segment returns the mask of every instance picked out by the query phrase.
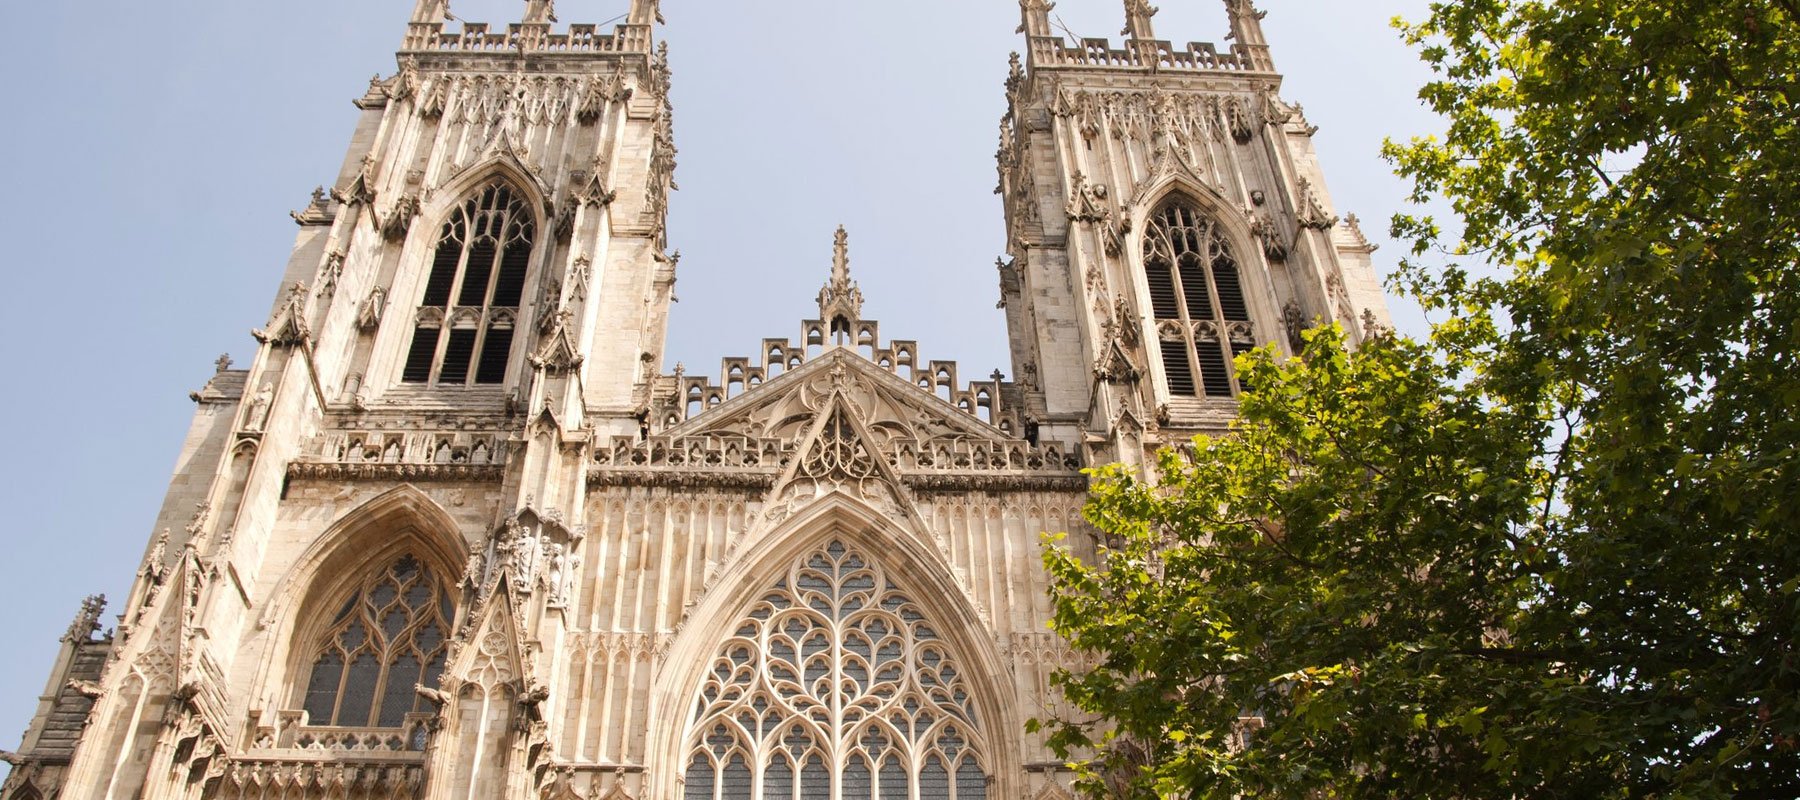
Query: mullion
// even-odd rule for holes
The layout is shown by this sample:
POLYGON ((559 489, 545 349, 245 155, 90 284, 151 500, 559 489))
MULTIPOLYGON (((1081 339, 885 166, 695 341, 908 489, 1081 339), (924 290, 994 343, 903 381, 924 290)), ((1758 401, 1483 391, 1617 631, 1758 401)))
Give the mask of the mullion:
POLYGON ((492 261, 487 268, 488 277, 483 298, 483 310, 477 321, 476 339, 470 355, 470 367, 464 382, 472 384, 479 381, 481 357, 487 341, 488 328, 491 323, 494 297, 501 277, 500 273, 507 249, 512 244, 505 238, 511 220, 512 210, 510 204, 494 212, 493 240, 495 244, 492 261))
MULTIPOLYGON (((1170 258, 1167 266, 1175 291, 1176 307, 1188 366, 1189 380, 1195 392, 1194 396, 1205 396, 1205 380, 1198 354, 1198 344, 1194 333, 1191 310, 1188 305, 1188 296, 1181 268, 1182 250, 1177 246, 1178 238, 1177 228, 1181 220, 1179 207, 1169 211, 1169 217, 1163 220, 1163 233, 1170 258)), ((1169 389, 1173 394, 1173 385, 1169 389)))
MULTIPOLYGON (((1208 225, 1208 230, 1202 232, 1208 235, 1202 249, 1196 254, 1202 259, 1202 267, 1209 290, 1209 297, 1215 328, 1218 335, 1218 341, 1215 346, 1219 349, 1226 364, 1226 396, 1235 396, 1237 392, 1237 381, 1231 365, 1233 358, 1230 346, 1230 337, 1213 267, 1215 262, 1211 255, 1212 238, 1216 235, 1208 225)), ((1210 390, 1205 393, 1211 395, 1210 390)))
POLYGON ((469 257, 476 232, 475 228, 477 219, 472 216, 468 218, 469 228, 461 245, 457 271, 445 309, 442 332, 437 343, 431 375, 431 385, 436 385, 440 379, 445 356, 452 336, 454 315, 459 306, 457 304, 468 266, 469 257))

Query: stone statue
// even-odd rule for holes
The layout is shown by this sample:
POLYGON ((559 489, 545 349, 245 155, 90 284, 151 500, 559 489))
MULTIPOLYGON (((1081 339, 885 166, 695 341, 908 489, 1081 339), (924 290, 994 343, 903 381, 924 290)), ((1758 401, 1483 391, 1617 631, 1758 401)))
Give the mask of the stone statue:
POLYGON ((246 431, 258 432, 263 430, 273 398, 274 391, 272 383, 265 382, 254 397, 244 426, 246 431))

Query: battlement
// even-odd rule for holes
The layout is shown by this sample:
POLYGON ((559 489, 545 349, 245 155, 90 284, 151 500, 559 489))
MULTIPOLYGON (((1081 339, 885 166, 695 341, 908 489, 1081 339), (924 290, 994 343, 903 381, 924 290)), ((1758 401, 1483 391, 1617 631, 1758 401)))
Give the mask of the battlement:
POLYGON ((1223 53, 1215 44, 1207 42, 1189 42, 1184 49, 1177 49, 1169 40, 1148 40, 1128 39, 1115 48, 1107 38, 1083 38, 1072 46, 1061 36, 1035 36, 1029 38, 1029 57, 1032 68, 1088 68, 1154 71, 1214 71, 1274 73, 1274 64, 1267 46, 1236 44, 1223 53))
POLYGON ((401 50, 407 54, 440 53, 502 54, 506 53, 565 54, 650 53, 652 46, 652 25, 624 24, 616 26, 611 34, 600 34, 600 26, 592 24, 571 24, 565 32, 556 32, 549 23, 511 23, 502 32, 485 23, 464 23, 459 31, 450 31, 440 22, 416 22, 409 25, 401 50))

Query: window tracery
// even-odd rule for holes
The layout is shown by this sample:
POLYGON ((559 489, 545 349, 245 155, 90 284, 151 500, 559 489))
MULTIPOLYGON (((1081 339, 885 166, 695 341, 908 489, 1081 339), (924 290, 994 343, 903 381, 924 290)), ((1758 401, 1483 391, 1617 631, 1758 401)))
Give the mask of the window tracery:
POLYGON ((874 800, 986 800, 989 783, 980 728, 972 696, 948 647, 913 600, 891 581, 881 566, 837 540, 801 559, 754 605, 720 649, 696 701, 683 800, 874 800))
POLYGON ((403 368, 402 381, 440 385, 494 384, 504 382, 535 234, 535 219, 527 206, 505 181, 496 179, 452 211, 442 228, 415 323, 415 333, 403 368))
POLYGON ((1143 239, 1143 258, 1164 371, 1171 394, 1181 396, 1231 397, 1237 392, 1230 361, 1238 354, 1254 348, 1255 340, 1237 263, 1221 228, 1186 198, 1174 198, 1152 215, 1143 239))
POLYGON ((303 704, 312 725, 400 728, 407 713, 430 710, 415 691, 415 685, 435 688, 444 668, 453 606, 449 588, 414 556, 404 555, 370 577, 339 608, 326 629, 314 643, 303 704))

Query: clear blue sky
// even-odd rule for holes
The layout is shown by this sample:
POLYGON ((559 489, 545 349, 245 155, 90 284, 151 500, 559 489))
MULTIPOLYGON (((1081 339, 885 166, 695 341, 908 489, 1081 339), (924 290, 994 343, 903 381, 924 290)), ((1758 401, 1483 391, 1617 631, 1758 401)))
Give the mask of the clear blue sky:
MULTIPOLYGON (((411 0, 314 0, 302 3, 178 0, 158 3, 28 2, 9 6, 11 41, 0 53, 9 117, 0 142, 15 158, 0 205, 8 287, 0 320, 0 362, 9 378, 0 405, 17 426, 0 469, 0 499, 12 519, 0 553, 0 749, 14 749, 47 675, 60 636, 86 593, 122 598, 139 561, 193 407, 186 394, 204 383, 221 351, 248 362, 296 229, 286 214, 335 175, 368 77, 389 73, 411 0)), ((1008 52, 1020 48, 1015 0, 666 2, 680 154, 670 240, 683 254, 665 370, 682 360, 692 372, 716 372, 719 357, 752 354, 762 337, 795 335, 828 271, 833 227, 849 227, 853 270, 886 337, 919 339, 923 358, 960 360, 965 376, 1009 369, 993 262, 1004 246, 993 156, 1008 52)), ((1394 15, 1421 16, 1427 0, 1261 0, 1286 99, 1305 104, 1338 211, 1358 213, 1378 243, 1405 190, 1376 155, 1382 138, 1428 132, 1437 125, 1414 98, 1427 74, 1387 25, 1394 15)), ((1221 42, 1227 25, 1220 0, 1164 0, 1155 22, 1160 38, 1221 42)), ((1061 0, 1054 15, 1078 35, 1119 37, 1120 0, 1061 0)), ((562 22, 599 22, 624 13, 629 0, 562 0, 562 22)), ((499 23, 517 19, 522 1, 451 0, 457 17, 499 23)), ((1395 305, 1402 330, 1420 331, 1417 311, 1395 305)), ((1375 254, 1379 269, 1391 269, 1400 248, 1390 244, 1375 254)))

